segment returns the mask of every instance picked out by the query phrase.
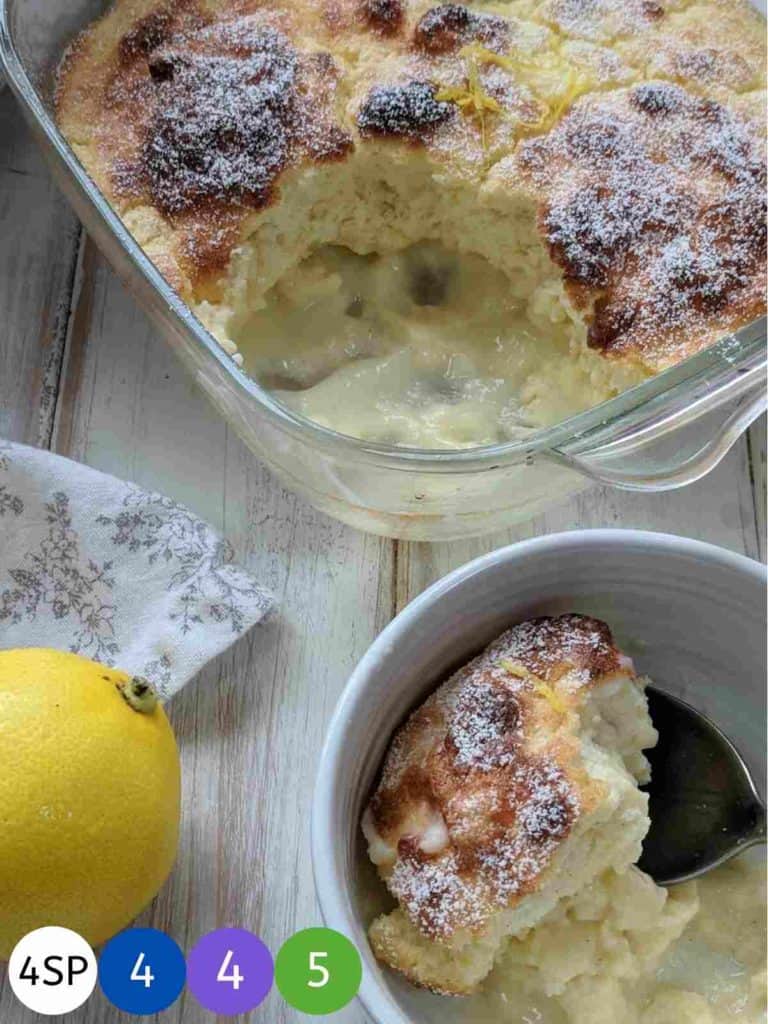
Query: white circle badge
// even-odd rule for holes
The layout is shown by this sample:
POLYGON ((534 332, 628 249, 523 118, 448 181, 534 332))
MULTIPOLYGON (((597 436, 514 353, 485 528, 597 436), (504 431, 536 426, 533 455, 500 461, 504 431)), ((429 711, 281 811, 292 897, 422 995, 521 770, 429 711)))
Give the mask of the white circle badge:
POLYGON ((95 988, 98 973, 95 954, 88 943, 77 933, 64 927, 48 926, 31 932, 21 939, 12 952, 8 966, 8 975, 11 987, 18 1000, 27 1008, 37 1013, 50 1016, 72 1012, 86 1002, 95 988))

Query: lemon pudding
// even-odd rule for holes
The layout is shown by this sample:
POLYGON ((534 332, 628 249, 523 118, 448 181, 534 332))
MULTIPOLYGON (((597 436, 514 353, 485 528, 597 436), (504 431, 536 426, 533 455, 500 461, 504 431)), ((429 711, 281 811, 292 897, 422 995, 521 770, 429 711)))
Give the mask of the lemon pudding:
POLYGON ((763 154, 764 22, 744 0, 513 0, 469 5, 402 0, 122 0, 74 41, 61 64, 57 99, 59 124, 77 155, 149 256, 232 357, 298 411, 336 430, 375 441, 440 448, 465 447, 513 438, 615 395, 755 318, 764 309, 765 167, 763 154), (447 275, 426 303, 418 300, 421 257, 433 262, 439 252, 447 275), (480 280, 480 294, 461 284, 480 280))
POLYGON ((537 1021, 548 1024, 668 1024, 765 1020, 764 872, 740 862, 721 869, 701 883, 662 889, 635 867, 649 823, 646 796, 637 787, 649 778, 643 751, 657 743, 643 691, 645 683, 615 645, 607 625, 584 616, 568 615, 528 621, 510 629, 442 685, 408 720, 391 742, 379 783, 361 822, 369 855, 396 906, 373 916, 369 935, 377 959, 435 994, 469 996, 448 1019, 474 1022, 537 1021))
POLYGON ((764 1024, 767 1013, 766 984, 766 874, 764 857, 746 855, 705 875, 698 882, 673 887, 666 893, 635 869, 603 879, 565 905, 522 940, 510 942, 480 994, 467 999, 458 1016, 475 1024, 519 1024, 527 1020, 548 1024, 764 1024))

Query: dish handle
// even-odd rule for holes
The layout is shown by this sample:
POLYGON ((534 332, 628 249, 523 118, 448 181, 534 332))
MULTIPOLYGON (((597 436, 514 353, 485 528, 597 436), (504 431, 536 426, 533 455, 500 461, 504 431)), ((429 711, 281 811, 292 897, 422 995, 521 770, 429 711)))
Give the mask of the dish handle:
POLYGON ((675 407, 649 412, 618 438, 607 424, 550 451, 552 458, 594 480, 621 489, 640 492, 659 492, 683 487, 700 479, 717 466, 739 438, 768 407, 764 364, 734 374, 724 386, 715 389, 707 388, 695 401, 675 407))

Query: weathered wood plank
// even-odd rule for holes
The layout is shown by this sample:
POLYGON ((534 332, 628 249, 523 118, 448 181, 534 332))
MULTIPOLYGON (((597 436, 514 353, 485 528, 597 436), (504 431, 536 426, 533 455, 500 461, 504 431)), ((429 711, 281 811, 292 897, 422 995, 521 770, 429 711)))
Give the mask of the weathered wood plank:
POLYGON ((80 229, 76 219, 49 178, 41 158, 21 121, 21 116, 8 89, 0 92, 0 282, 0 437, 44 445, 49 441, 69 309, 80 229))
POLYGON ((602 527, 633 528, 680 534, 708 541, 756 557, 760 557, 755 524, 755 501, 750 474, 747 441, 743 438, 716 469, 705 479, 683 490, 646 495, 599 487, 584 492, 564 506, 554 509, 522 526, 486 537, 442 544, 400 543, 397 552, 397 610, 447 572, 469 560, 503 545, 534 536, 565 530, 602 527))

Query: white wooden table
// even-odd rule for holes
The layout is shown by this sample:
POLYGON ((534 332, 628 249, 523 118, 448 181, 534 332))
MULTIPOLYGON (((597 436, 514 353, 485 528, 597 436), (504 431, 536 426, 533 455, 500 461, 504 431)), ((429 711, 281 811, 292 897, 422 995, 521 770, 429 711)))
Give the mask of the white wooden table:
MULTIPOLYGON (((276 594, 280 612, 268 625, 256 629, 171 703, 170 713, 182 750, 184 781, 183 835, 176 873, 143 920, 169 932, 188 950, 203 933, 223 925, 240 925, 259 933, 274 952, 295 930, 318 923, 309 852, 309 815, 316 763, 329 716, 353 666, 379 631, 413 597, 448 570, 481 553, 517 539, 572 527, 621 526, 682 533, 763 558, 765 537, 765 424, 756 425, 707 479, 683 491, 648 497, 597 488, 525 526, 478 540, 436 545, 390 541, 358 533, 318 513, 274 482, 198 392, 88 240, 48 176, 8 92, 0 93, 0 436, 39 445, 165 493, 185 503, 222 530, 276 594)), ((307 1018, 285 1007, 275 991, 249 1019, 255 1023, 286 1024, 307 1018)), ((97 995, 67 1022, 106 1024, 128 1019, 97 995)), ((214 1020, 187 994, 161 1018, 169 1024, 200 1024, 214 1020)), ((27 1024, 36 1018, 17 1005, 5 980, 0 977, 0 1023, 27 1024)), ((361 1024, 363 1013, 353 1006, 333 1017, 340 1024, 361 1024)))

